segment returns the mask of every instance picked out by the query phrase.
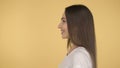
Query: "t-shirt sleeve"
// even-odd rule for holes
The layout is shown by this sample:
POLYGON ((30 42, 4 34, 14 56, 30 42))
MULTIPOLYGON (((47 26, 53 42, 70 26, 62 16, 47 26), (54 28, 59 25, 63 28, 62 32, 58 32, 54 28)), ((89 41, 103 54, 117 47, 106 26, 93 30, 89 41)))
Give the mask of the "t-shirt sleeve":
POLYGON ((92 68, 91 65, 91 60, 89 54, 87 54, 84 52, 77 52, 79 53, 75 53, 73 57, 73 66, 72 64, 73 67, 71 68, 92 68))

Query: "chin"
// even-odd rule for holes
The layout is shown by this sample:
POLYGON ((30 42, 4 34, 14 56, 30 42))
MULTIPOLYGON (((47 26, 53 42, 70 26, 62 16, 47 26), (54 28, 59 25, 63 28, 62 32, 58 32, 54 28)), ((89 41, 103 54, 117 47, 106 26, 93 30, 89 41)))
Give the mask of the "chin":
POLYGON ((68 38, 63 38, 62 36, 62 39, 66 39, 68 38))

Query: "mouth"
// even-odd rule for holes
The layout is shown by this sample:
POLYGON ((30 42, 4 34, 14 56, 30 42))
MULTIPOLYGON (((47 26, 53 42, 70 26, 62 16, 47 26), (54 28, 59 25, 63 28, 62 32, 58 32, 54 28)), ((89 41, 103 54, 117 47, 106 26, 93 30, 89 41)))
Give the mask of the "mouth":
POLYGON ((64 30, 61 30, 61 34, 65 33, 64 32, 64 30))

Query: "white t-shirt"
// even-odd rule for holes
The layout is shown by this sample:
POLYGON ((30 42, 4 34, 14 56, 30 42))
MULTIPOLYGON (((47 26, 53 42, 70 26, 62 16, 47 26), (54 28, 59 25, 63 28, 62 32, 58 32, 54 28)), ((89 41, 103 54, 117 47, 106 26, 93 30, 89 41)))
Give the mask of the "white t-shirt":
POLYGON ((62 62, 59 66, 59 68, 92 68, 92 61, 90 55, 87 50, 83 47, 79 47, 75 48, 68 56, 65 56, 64 60, 62 62))

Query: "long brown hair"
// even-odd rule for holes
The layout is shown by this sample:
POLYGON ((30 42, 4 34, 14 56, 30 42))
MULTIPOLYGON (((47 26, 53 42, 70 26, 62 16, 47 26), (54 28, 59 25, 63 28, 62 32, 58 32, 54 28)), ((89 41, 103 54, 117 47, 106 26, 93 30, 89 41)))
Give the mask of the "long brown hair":
POLYGON ((92 59, 93 68, 94 68, 98 67, 96 65, 96 43, 95 36, 94 23, 93 16, 90 10, 84 5, 78 4, 80 5, 75 5, 69 6, 65 8, 65 13, 67 21, 68 30, 69 36, 67 47, 70 47, 70 43, 72 43, 78 46, 83 46, 81 47, 87 48, 85 49, 89 52, 92 59))

